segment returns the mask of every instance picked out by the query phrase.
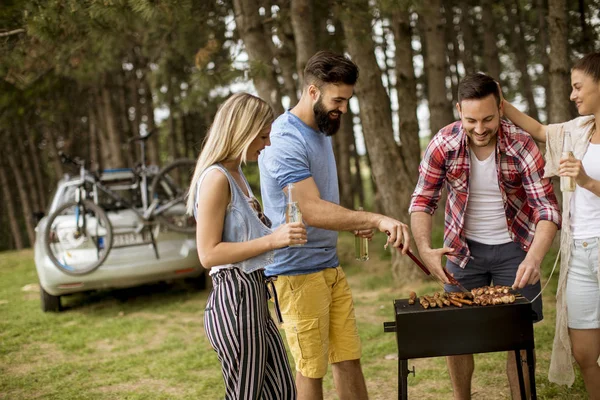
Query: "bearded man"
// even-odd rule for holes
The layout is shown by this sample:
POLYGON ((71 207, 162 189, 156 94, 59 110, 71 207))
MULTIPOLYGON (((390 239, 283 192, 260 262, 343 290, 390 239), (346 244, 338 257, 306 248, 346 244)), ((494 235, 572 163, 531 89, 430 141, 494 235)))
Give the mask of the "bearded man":
POLYGON ((323 399, 322 379, 331 363, 334 382, 340 399, 367 399, 367 391, 360 364, 361 346, 356 324, 352 296, 336 252, 338 231, 351 231, 363 237, 371 238, 374 228, 390 234, 387 242, 398 248, 402 246, 405 253, 409 246, 408 226, 399 221, 376 213, 349 210, 339 205, 339 189, 331 136, 338 131, 342 115, 348 111, 348 104, 359 74, 357 66, 345 56, 322 50, 308 60, 304 73, 303 92, 298 104, 282 115, 273 123, 270 137, 271 145, 261 153, 259 160, 262 198, 266 214, 272 222, 274 228, 285 222, 287 184, 293 183, 293 201, 297 201, 307 228, 307 243, 300 247, 290 247, 275 251, 274 263, 266 266, 265 275, 277 277, 275 284, 287 340, 294 359, 297 372, 296 381, 299 399, 323 399))
MULTIPOLYGON (((471 289, 492 284, 512 287, 519 290, 526 299, 534 299, 540 292, 540 265, 561 223, 560 211, 549 180, 544 178, 544 160, 532 137, 511 123, 501 120, 502 107, 498 85, 493 78, 481 73, 465 76, 459 85, 457 110, 461 120, 441 129, 429 143, 420 166, 420 175, 410 206, 411 228, 422 259, 431 272, 446 284, 446 291, 457 291, 456 286, 450 286, 441 266, 442 256, 448 253, 446 267, 465 288, 471 289), (432 216, 444 185, 448 193, 445 217, 444 248, 432 250, 431 241, 432 216)), ((473 355, 447 356, 447 362, 453 386, 455 400, 471 399, 471 380, 474 368, 473 355)), ((515 352, 508 352, 506 369, 513 398, 520 398, 515 352)), ((534 323, 543 319, 541 296, 533 303, 534 323)), ((525 382, 530 383, 526 375, 525 382)))

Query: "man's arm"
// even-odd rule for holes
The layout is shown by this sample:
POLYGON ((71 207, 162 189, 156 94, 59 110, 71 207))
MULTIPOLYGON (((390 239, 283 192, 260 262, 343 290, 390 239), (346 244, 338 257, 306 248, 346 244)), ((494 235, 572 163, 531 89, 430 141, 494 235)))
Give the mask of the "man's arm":
POLYGON ((536 226, 533 242, 525 258, 518 268, 515 280, 513 284, 513 288, 524 288, 525 286, 537 283, 541 277, 541 262, 551 246, 553 240, 558 228, 556 224, 547 220, 540 220, 536 226))
POLYGON ((445 153, 441 140, 441 132, 437 133, 428 145, 419 169, 420 176, 413 194, 409 211, 411 215, 411 229, 422 260, 433 275, 445 283, 450 283, 443 271, 441 262, 443 254, 454 251, 452 248, 431 249, 432 215, 437 207, 441 189, 446 177, 445 164, 445 153))
POLYGON ((293 184, 295 185, 293 196, 298 202, 304 220, 308 225, 319 228, 337 231, 344 231, 377 229, 389 235, 388 241, 395 247, 402 245, 404 255, 409 248, 410 237, 407 225, 396 220, 383 215, 369 212, 350 210, 338 205, 322 199, 314 178, 310 177, 293 184))
POLYGON ((541 275, 540 270, 541 262, 550 247, 555 235, 561 224, 562 220, 559 207, 551 185, 549 179, 543 178, 544 162, 539 149, 529 138, 524 144, 525 150, 521 161, 522 181, 529 203, 533 210, 533 221, 536 225, 534 239, 526 257, 519 267, 513 287, 522 288, 528 284, 534 284, 539 280, 541 275))
POLYGON ((411 228, 415 242, 422 260, 431 273, 444 283, 450 283, 444 272, 442 266, 442 256, 447 253, 455 251, 454 249, 445 247, 440 249, 431 249, 432 215, 425 212, 413 212, 411 215, 411 228))

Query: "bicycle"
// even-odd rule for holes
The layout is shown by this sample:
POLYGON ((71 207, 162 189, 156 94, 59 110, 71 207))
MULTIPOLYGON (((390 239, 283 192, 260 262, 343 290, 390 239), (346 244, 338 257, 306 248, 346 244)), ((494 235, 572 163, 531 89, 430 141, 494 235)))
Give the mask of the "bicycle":
POLYGON ((195 160, 179 159, 169 164, 156 173, 146 165, 145 143, 154 131, 146 135, 132 138, 128 142, 140 141, 141 150, 141 164, 132 170, 135 182, 133 187, 139 187, 141 198, 141 208, 123 198, 102 183, 99 174, 93 173, 86 169, 84 160, 73 159, 64 154, 60 154, 62 163, 71 163, 79 168, 79 178, 67 184, 75 189, 75 199, 64 203, 49 215, 44 232, 45 247, 50 260, 62 271, 70 275, 81 275, 93 272, 102 265, 113 248, 152 244, 157 259, 159 258, 154 229, 158 225, 163 225, 169 230, 189 234, 195 232, 195 222, 185 212, 185 202, 188 189, 195 166, 195 160), (99 193, 103 193, 116 202, 120 209, 130 209, 138 218, 137 224, 132 233, 142 234, 142 243, 114 245, 113 240, 113 226, 106 212, 98 203, 99 193), (148 179, 152 177, 152 183, 148 187, 148 179))

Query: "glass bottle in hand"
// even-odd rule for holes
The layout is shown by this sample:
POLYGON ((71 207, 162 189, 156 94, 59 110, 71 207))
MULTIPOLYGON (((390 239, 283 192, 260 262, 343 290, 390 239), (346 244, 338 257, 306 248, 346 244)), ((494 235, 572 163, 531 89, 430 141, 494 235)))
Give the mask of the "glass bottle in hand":
MULTIPOLYGON (((574 157, 573 153, 573 149, 571 135, 569 131, 565 131, 563 141, 563 145, 561 159, 568 159, 574 157)), ((560 186, 562 192, 574 192, 576 185, 575 178, 568 176, 560 176, 560 186)))
MULTIPOLYGON (((294 201, 293 192, 294 186, 293 182, 287 185, 287 196, 288 196, 286 208, 286 223, 302 222, 302 214, 297 201, 294 201)), ((304 244, 293 244, 289 247, 296 247, 301 246, 304 244)))
MULTIPOLYGON (((369 260, 368 239, 355 234, 355 259, 361 261, 365 261, 369 260)), ((359 207, 357 211, 363 211, 363 207, 359 207)))

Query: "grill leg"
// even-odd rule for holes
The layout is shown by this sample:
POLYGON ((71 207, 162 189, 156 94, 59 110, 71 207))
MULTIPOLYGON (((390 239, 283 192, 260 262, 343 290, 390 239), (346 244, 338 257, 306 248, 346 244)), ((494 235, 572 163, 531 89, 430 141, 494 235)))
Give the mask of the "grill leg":
POLYGON ((399 384, 398 391, 398 398, 401 400, 408 400, 407 385, 407 380, 409 371, 408 368, 408 359, 399 359, 398 364, 398 380, 399 384))
POLYGON ((520 350, 515 350, 515 355, 517 367, 518 376, 520 392, 522 400, 527 400, 526 390, 524 380, 522 362, 521 357, 520 350))
POLYGON ((533 349, 531 348, 527 348, 526 353, 528 365, 530 383, 531 391, 531 398, 532 400, 536 400, 537 398, 535 380, 535 370, 533 349))

